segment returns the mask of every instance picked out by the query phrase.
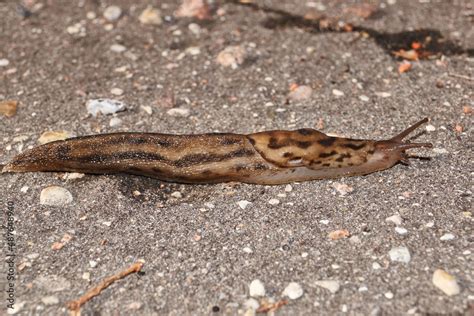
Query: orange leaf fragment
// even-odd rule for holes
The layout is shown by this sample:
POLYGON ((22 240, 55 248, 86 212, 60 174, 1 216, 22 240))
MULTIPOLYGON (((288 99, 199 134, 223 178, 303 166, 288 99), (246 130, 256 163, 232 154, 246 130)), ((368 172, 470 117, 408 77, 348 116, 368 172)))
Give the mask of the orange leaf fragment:
POLYGON ((337 230, 333 231, 328 234, 328 237, 333 240, 336 240, 349 237, 350 235, 349 231, 345 229, 341 230, 337 230))
POLYGON ((412 49, 417 50, 419 50, 422 46, 423 45, 419 42, 415 41, 414 43, 413 41, 411 45, 412 49))
POLYGON ((0 101, 0 114, 2 114, 7 117, 11 117, 15 115, 17 110, 18 101, 14 100, 7 100, 3 101, 0 101))
POLYGON ((399 73, 403 73, 408 71, 412 68, 412 64, 409 62, 405 60, 401 63, 400 64, 398 68, 399 73))

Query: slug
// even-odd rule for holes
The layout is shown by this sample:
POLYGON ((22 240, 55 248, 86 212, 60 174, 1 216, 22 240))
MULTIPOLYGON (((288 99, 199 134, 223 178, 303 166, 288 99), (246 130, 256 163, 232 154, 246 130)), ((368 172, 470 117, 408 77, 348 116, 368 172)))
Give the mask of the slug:
POLYGON ((186 183, 212 183, 234 181, 257 184, 282 184, 291 182, 364 175, 389 168, 399 162, 408 163, 407 149, 423 147, 432 147, 432 143, 418 143, 402 142, 405 137, 429 119, 425 118, 389 140, 366 140, 332 137, 316 130, 307 128, 291 131, 276 130, 248 134, 216 133, 193 135, 178 135, 151 133, 117 133, 93 135, 52 142, 36 147, 18 155, 3 168, 2 172, 24 172, 47 171, 74 172, 98 174, 125 173, 151 177, 166 181, 186 183))

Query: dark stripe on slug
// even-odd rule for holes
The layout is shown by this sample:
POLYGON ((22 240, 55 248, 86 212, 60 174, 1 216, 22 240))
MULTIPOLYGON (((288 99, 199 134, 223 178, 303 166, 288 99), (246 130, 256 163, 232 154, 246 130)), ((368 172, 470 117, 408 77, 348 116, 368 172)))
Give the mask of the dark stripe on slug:
POLYGON ((325 163, 321 165, 324 167, 328 167, 331 165, 329 163, 325 163))
POLYGON ((193 154, 185 156, 178 160, 174 161, 174 165, 178 167, 186 167, 191 166, 197 164, 209 163, 214 162, 218 162, 231 159, 237 157, 249 157, 254 155, 256 153, 252 150, 244 149, 240 149, 235 151, 234 151, 224 155, 208 154, 193 154))
POLYGON ((293 155, 293 153, 289 152, 285 152, 283 155, 283 157, 288 158, 292 157, 293 155))
POLYGON ((312 142, 308 141, 297 141, 296 144, 299 148, 305 149, 312 145, 312 142))
POLYGON ((164 156, 158 154, 139 151, 130 151, 128 152, 122 152, 110 154, 94 154, 83 156, 71 157, 71 160, 82 162, 103 163, 117 163, 121 160, 125 160, 134 159, 150 161, 168 161, 164 156))
POLYGON ((220 142, 220 144, 225 146, 229 145, 233 145, 241 142, 241 139, 237 138, 225 137, 220 142))
POLYGON ((310 135, 314 133, 314 130, 308 128, 305 128, 297 130, 298 133, 305 136, 310 135))
POLYGON ((66 160, 70 159, 70 154, 71 148, 69 145, 65 144, 59 144, 56 150, 56 158, 59 160, 66 160))
POLYGON ((254 169, 257 170, 266 170, 270 168, 265 164, 261 163, 260 163, 258 163, 254 165, 254 169))
POLYGON ((328 147, 332 145, 336 140, 336 138, 334 137, 328 137, 324 139, 323 139, 317 142, 321 145, 325 147, 328 147))
POLYGON ((326 158, 337 154, 337 152, 333 150, 334 151, 332 151, 329 153, 320 153, 319 156, 321 158, 326 158))
POLYGON ((345 153, 347 154, 341 154, 336 160, 337 162, 341 162, 346 158, 351 158, 352 155, 349 153, 345 153))
POLYGON ((341 146, 345 147, 355 150, 359 150, 366 146, 366 145, 367 144, 363 143, 357 145, 357 144, 350 143, 346 143, 341 146))
POLYGON ((170 147, 174 145, 171 141, 164 139, 157 139, 159 140, 154 140, 155 143, 162 147, 166 147, 166 148, 170 147))

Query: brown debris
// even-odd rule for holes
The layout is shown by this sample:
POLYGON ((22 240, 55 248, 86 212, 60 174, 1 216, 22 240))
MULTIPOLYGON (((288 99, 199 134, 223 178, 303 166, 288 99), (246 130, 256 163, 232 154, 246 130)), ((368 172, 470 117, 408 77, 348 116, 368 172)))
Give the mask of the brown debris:
POLYGON ((19 101, 13 100, 6 100, 4 101, 0 101, 0 114, 2 114, 7 117, 11 117, 15 115, 17 110, 18 102, 19 101))
POLYGON ((76 315, 80 315, 80 307, 88 301, 94 297, 98 295, 105 289, 109 286, 116 281, 121 279, 133 273, 139 272, 143 266, 144 262, 136 262, 126 269, 103 280, 99 284, 88 291, 82 296, 79 299, 68 302, 67 305, 68 309, 76 315))
POLYGON ((349 231, 345 229, 341 230, 339 230, 333 231, 328 234, 328 237, 332 240, 336 240, 349 237, 350 235, 349 231))
POLYGON ((183 0, 181 5, 175 13, 175 17, 193 17, 199 20, 206 20, 211 18, 211 13, 210 8, 206 0, 183 0))
POLYGON ((403 59, 415 61, 419 60, 419 56, 418 52, 412 49, 407 51, 403 49, 398 50, 400 51, 394 51, 392 52, 395 56, 403 58, 403 59))
POLYGON ((59 250, 63 248, 68 242, 72 240, 73 237, 69 234, 67 233, 66 232, 60 242, 54 242, 52 246, 51 247, 52 250, 59 250))
POLYGON ((347 14, 354 15, 364 19, 368 19, 369 18, 376 13, 378 9, 376 5, 372 4, 364 3, 360 3, 362 4, 356 4, 351 6, 344 9, 344 13, 347 14))
POLYGON ((463 132, 464 129, 462 125, 458 124, 456 124, 454 128, 455 131, 457 131, 455 132, 459 134, 463 132))
POLYGON ((260 306, 256 311, 256 313, 270 313, 275 311, 281 307, 287 304, 288 304, 288 300, 284 299, 282 300, 280 300, 274 303, 264 302, 262 302, 260 306))
POLYGON ((472 107, 468 105, 464 106, 463 107, 463 113, 466 114, 470 115, 472 112, 472 107))

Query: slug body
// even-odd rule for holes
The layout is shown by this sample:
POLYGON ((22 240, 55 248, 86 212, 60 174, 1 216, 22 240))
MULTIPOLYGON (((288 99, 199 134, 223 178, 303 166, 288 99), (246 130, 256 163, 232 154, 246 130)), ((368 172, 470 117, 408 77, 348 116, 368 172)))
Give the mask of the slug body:
POLYGON ((377 141, 331 137, 313 129, 301 129, 293 131, 268 131, 245 135, 239 134, 222 134, 178 135, 147 133, 119 133, 84 136, 45 144, 21 153, 3 168, 3 172, 62 171, 99 174, 126 173, 157 178, 161 180, 185 183, 212 183, 232 181, 260 184, 280 184, 289 182, 363 175, 389 168, 401 161, 407 163, 406 149, 422 147, 432 147, 431 143, 403 143, 403 138, 428 120, 424 119, 389 140, 377 141))

